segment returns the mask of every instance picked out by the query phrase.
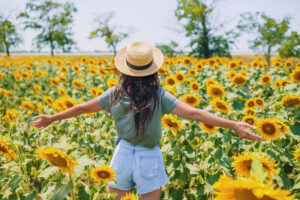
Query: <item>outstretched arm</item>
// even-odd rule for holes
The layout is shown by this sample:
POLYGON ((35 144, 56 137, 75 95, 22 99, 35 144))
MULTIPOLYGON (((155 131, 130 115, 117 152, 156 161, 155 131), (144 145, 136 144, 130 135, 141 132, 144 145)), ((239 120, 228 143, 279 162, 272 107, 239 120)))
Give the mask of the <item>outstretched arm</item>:
POLYGON ((85 113, 96 112, 103 110, 96 98, 93 99, 85 103, 80 104, 72 107, 66 110, 53 115, 42 115, 36 116, 32 119, 41 119, 38 121, 34 121, 30 122, 31 125, 36 127, 40 129, 41 130, 45 128, 51 124, 52 122, 69 118, 77 116, 85 113))
POLYGON ((209 125, 216 126, 224 128, 228 128, 234 130, 240 137, 251 140, 257 140, 261 142, 262 138, 251 132, 246 128, 249 128, 256 129, 256 127, 244 122, 240 122, 229 120, 226 119, 213 114, 206 111, 189 106, 189 105, 182 102, 179 102, 172 112, 173 113, 179 116, 199 121, 209 125))

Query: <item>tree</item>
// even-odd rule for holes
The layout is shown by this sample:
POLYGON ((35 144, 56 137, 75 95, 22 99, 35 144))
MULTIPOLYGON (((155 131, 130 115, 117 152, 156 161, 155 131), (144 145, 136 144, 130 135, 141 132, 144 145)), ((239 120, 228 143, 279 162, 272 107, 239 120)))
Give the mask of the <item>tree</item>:
POLYGON ((199 58, 208 58, 214 56, 230 56, 230 48, 238 34, 233 32, 232 30, 225 32, 222 30, 225 23, 221 23, 217 24, 214 20, 215 2, 214 0, 209 4, 202 0, 177 0, 177 7, 175 11, 175 15, 183 27, 185 31, 185 36, 190 39, 190 46, 192 49, 190 55, 193 55, 199 58), (221 31, 223 34, 218 35, 217 33, 221 31))
POLYGON ((14 24, 10 21, 8 19, 4 19, 4 17, 0 16, 0 51, 5 50, 6 53, 9 57, 10 53, 10 47, 13 46, 18 46, 22 41, 22 40, 16 30, 16 28, 14 24))
POLYGON ((160 49, 167 57, 174 57, 178 54, 183 52, 177 49, 179 45, 174 41, 173 40, 168 44, 157 44, 156 47, 160 49))
POLYGON ((271 55, 276 51, 277 51, 279 46, 286 36, 286 32, 288 31, 289 27, 289 17, 285 17, 280 21, 278 22, 274 19, 265 15, 265 13, 256 12, 255 14, 249 13, 245 13, 241 15, 241 19, 237 27, 241 31, 254 34, 259 34, 254 40, 250 41, 250 48, 259 53, 263 53, 269 65, 270 65, 271 55))
POLYGON ((278 51, 280 56, 280 57, 284 58, 295 57, 300 57, 300 34, 294 31, 292 31, 290 35, 285 38, 283 42, 282 42, 280 47, 278 51))
POLYGON ((106 13, 99 16, 94 20, 97 25, 97 28, 90 33, 89 39, 98 38, 104 38, 104 39, 107 44, 109 48, 112 48, 114 55, 115 57, 116 55, 116 49, 118 44, 126 38, 129 37, 129 32, 127 31, 120 32, 116 32, 117 27, 115 26, 117 25, 111 25, 111 21, 115 14, 114 12, 108 12, 110 13, 106 13))
POLYGON ((77 11, 76 7, 71 3, 67 2, 63 4, 61 3, 54 2, 51 0, 30 0, 26 5, 25 11, 20 13, 18 17, 25 19, 24 23, 25 25, 24 29, 33 29, 39 31, 38 35, 35 37, 34 42, 35 46, 39 49, 46 46, 49 46, 51 50, 51 55, 54 55, 54 50, 58 48, 64 51, 69 51, 75 43, 72 38, 71 25, 73 21, 73 13, 77 11))

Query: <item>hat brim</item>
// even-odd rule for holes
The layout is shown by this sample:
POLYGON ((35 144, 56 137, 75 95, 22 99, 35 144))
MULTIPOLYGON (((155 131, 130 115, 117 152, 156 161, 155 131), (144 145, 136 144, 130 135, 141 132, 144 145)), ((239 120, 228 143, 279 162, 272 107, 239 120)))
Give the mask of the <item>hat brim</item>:
POLYGON ((114 62, 117 69, 122 73, 132 76, 145 76, 150 75, 158 71, 162 65, 164 61, 164 56, 162 52, 156 47, 152 46, 153 60, 153 62, 151 66, 144 70, 136 70, 129 67, 126 62, 126 57, 127 57, 126 53, 127 47, 125 47, 117 53, 116 57, 114 62))

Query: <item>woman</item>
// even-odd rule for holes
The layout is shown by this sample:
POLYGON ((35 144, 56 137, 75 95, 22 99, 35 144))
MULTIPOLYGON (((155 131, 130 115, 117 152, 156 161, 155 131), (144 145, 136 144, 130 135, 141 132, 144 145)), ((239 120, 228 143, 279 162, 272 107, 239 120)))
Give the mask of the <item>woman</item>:
POLYGON ((238 122, 225 119, 217 116, 205 111, 190 106, 177 99, 167 91, 160 87, 157 72, 162 65, 164 60, 164 56, 160 50, 141 41, 136 41, 119 51, 115 58, 115 63, 116 67, 122 74, 118 85, 109 89, 101 95, 85 103, 78 105, 54 115, 41 115, 33 118, 42 120, 31 122, 30 124, 41 129, 46 127, 55 121, 73 117, 84 113, 97 112, 105 109, 112 114, 115 122, 118 135, 118 143, 110 164, 116 173, 115 178, 117 185, 109 183, 108 193, 118 193, 117 199, 121 198, 135 186, 142 200, 149 199, 153 200, 160 199, 160 187, 168 183, 168 181, 159 144, 161 137, 161 118, 163 114, 172 113, 182 117, 191 119, 211 125, 232 129, 242 138, 261 141, 260 137, 250 132, 247 128, 255 129, 255 127, 243 122, 238 122))

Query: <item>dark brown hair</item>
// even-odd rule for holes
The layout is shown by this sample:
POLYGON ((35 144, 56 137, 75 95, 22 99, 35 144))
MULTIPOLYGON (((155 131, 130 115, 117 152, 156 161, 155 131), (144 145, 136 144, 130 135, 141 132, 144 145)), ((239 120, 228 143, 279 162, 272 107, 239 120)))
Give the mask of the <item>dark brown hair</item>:
POLYGON ((136 136, 141 128, 141 132, 144 133, 145 126, 147 122, 148 122, 152 119, 154 112, 158 99, 158 90, 160 83, 157 72, 148 76, 138 77, 130 76, 122 73, 118 84, 115 89, 110 106, 110 107, 119 100, 125 93, 129 95, 131 102, 128 111, 132 110, 134 113, 134 117, 136 132, 136 136), (151 110, 151 106, 152 98, 154 102, 153 110, 151 110))

